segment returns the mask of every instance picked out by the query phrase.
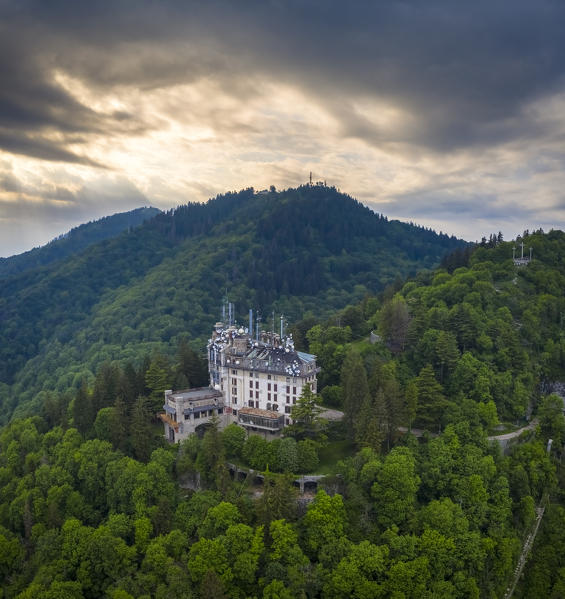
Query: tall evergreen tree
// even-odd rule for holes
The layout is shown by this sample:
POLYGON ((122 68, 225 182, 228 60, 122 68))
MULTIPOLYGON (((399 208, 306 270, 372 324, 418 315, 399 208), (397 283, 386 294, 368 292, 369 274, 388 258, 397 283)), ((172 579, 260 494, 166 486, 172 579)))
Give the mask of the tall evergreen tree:
POLYGON ((369 397, 370 397, 366 371, 361 356, 356 352, 351 352, 346 358, 343 365, 341 377, 344 394, 344 421, 350 438, 355 439, 355 431, 362 407, 369 397))
POLYGON ((383 389, 379 387, 373 397, 368 395, 363 404, 358 418, 356 422, 355 433, 355 441, 361 447, 369 447, 380 453, 383 442, 387 437, 389 425, 386 404, 383 389))
POLYGON ((418 421, 424 425, 429 425, 436 424, 440 426, 444 409, 447 403, 443 394, 443 389, 440 383, 436 380, 433 367, 429 364, 420 371, 419 375, 416 379, 416 384, 418 392, 418 410, 417 415, 418 421))
POLYGON ((312 392, 310 384, 308 382, 304 387, 300 396, 296 404, 292 406, 291 413, 293 424, 290 432, 298 438, 310 437, 311 438, 316 436, 320 429, 321 423, 319 416, 322 410, 316 404, 316 395, 312 392))
POLYGON ((152 449, 152 430, 151 425, 152 413, 150 405, 150 401, 146 397, 140 396, 135 402, 132 410, 130 432, 130 439, 133 453, 135 458, 144 462, 148 462, 152 449))
POLYGON ((93 409, 95 414, 101 409, 105 407, 111 407, 114 403, 118 394, 121 374, 117 365, 106 361, 98 369, 95 381, 92 397, 93 409))
POLYGON ((164 391, 170 387, 171 380, 168 359, 161 354, 156 354, 151 361, 150 365, 145 374, 145 383, 150 392, 151 407, 155 413, 162 409, 164 398, 164 391))

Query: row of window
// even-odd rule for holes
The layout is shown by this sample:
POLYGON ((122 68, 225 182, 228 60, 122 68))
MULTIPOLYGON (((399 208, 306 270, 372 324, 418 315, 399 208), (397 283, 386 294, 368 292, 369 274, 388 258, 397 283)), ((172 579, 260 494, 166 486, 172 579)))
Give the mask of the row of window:
MULTIPOLYGON (((291 383, 291 378, 293 383, 297 382, 297 377, 290 377, 286 377, 286 383, 291 383)), ((249 377, 251 378, 255 377, 256 378, 260 378, 260 374, 249 371, 249 377)), ((238 369, 232 369, 232 375, 238 375, 238 369)), ((315 376, 310 376, 305 380, 313 380, 315 376)), ((268 380, 272 380, 272 375, 268 374, 267 377, 268 380)), ((232 379, 232 384, 236 384, 234 379, 232 379)), ((274 384, 275 389, 276 391, 277 384, 274 384)), ((250 380, 250 386, 252 383, 250 380)), ((269 387, 270 389, 270 382, 269 387)))
MULTIPOLYGON (((200 412, 195 412, 193 413, 194 419, 196 419, 205 418, 209 416, 213 416, 214 412, 214 408, 209 410, 205 410, 200 412)), ((185 420, 190 420, 190 413, 188 413, 183 415, 185 420)), ((218 408, 216 412, 220 416, 223 412, 223 408, 218 408)))
MULTIPOLYGON (((266 409, 269 411, 273 411, 278 412, 278 404, 273 404, 271 407, 271 404, 267 403, 266 409)), ((257 401, 250 400, 248 403, 249 407, 254 408, 259 408, 259 402, 257 401)), ((285 406, 285 411, 286 415, 291 413, 291 407, 289 406, 285 406)))

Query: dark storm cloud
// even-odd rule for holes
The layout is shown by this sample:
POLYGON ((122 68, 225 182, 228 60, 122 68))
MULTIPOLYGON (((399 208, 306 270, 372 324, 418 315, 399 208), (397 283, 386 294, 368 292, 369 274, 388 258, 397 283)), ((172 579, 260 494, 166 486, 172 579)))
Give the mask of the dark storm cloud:
POLYGON ((8 152, 15 154, 25 155, 50 161, 82 164, 95 167, 104 168, 101 164, 87 158, 79 156, 70 151, 66 150, 61 144, 45 139, 28 137, 25 133, 18 131, 10 131, 4 134, 0 128, 0 148, 8 152))
MULTIPOLYGON (((61 69, 95 87, 127 86, 144 89, 215 78, 226 92, 240 98, 261 92, 261 78, 298 86, 335 115, 344 136, 360 138, 377 147, 389 144, 421 147, 441 152, 506 142, 515 139, 539 139, 549 133, 549 126, 523 112, 533 101, 564 90, 565 4, 549 1, 498 1, 462 3, 445 0, 392 2, 282 1, 230 2, 4 2, 5 15, 0 56, 0 123, 7 138, 55 128, 63 133, 120 134, 119 117, 95 113, 68 94, 53 78, 54 69, 61 69), (355 105, 359 98, 392 104, 411 117, 386 128, 355 105)), ((48 159, 65 160, 64 149, 54 144, 51 159, 46 147, 53 142, 40 140, 44 147, 33 152, 25 136, 19 145, 21 151, 48 159)), ((129 124, 143 129, 151 124, 140 122, 129 124)), ((136 121, 137 115, 123 115, 126 120, 136 121)))
POLYGON ((77 145, 85 143, 91 135, 105 135, 123 132, 142 131, 145 127, 128 113, 116 111, 108 114, 99 113, 87 107, 66 91, 55 79, 55 73, 65 61, 80 53, 81 47, 79 40, 69 43, 61 33, 34 20, 31 15, 23 15, 13 10, 10 19, 0 19, 0 148, 10 153, 21 154, 46 160, 84 164, 90 166, 102 166, 95 161, 68 149, 70 143, 77 145))

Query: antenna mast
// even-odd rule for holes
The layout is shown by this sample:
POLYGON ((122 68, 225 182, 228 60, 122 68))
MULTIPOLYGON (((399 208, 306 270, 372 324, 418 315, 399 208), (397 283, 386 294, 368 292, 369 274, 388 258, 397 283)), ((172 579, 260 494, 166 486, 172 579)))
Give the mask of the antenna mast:
POLYGON ((272 344, 274 348, 275 340, 275 312, 273 309, 272 316, 272 344))

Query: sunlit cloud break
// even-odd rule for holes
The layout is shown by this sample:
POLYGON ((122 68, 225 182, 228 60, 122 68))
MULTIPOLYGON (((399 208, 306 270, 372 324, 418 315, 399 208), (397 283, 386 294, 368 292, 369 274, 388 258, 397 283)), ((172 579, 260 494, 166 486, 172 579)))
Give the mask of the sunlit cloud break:
POLYGON ((565 150, 564 41, 559 30, 565 8, 552 2, 476 3, 467 6, 434 0, 430 2, 366 3, 241 2, 175 3, 132 3, 5 2, 0 5, 0 59, 0 255, 9 255, 39 245, 83 221, 146 204, 167 208, 189 201, 203 201, 222 191, 252 186, 285 188, 306 182, 309 171, 389 217, 412 221, 472 240, 500 229, 509 238, 528 228, 564 228, 565 150))

